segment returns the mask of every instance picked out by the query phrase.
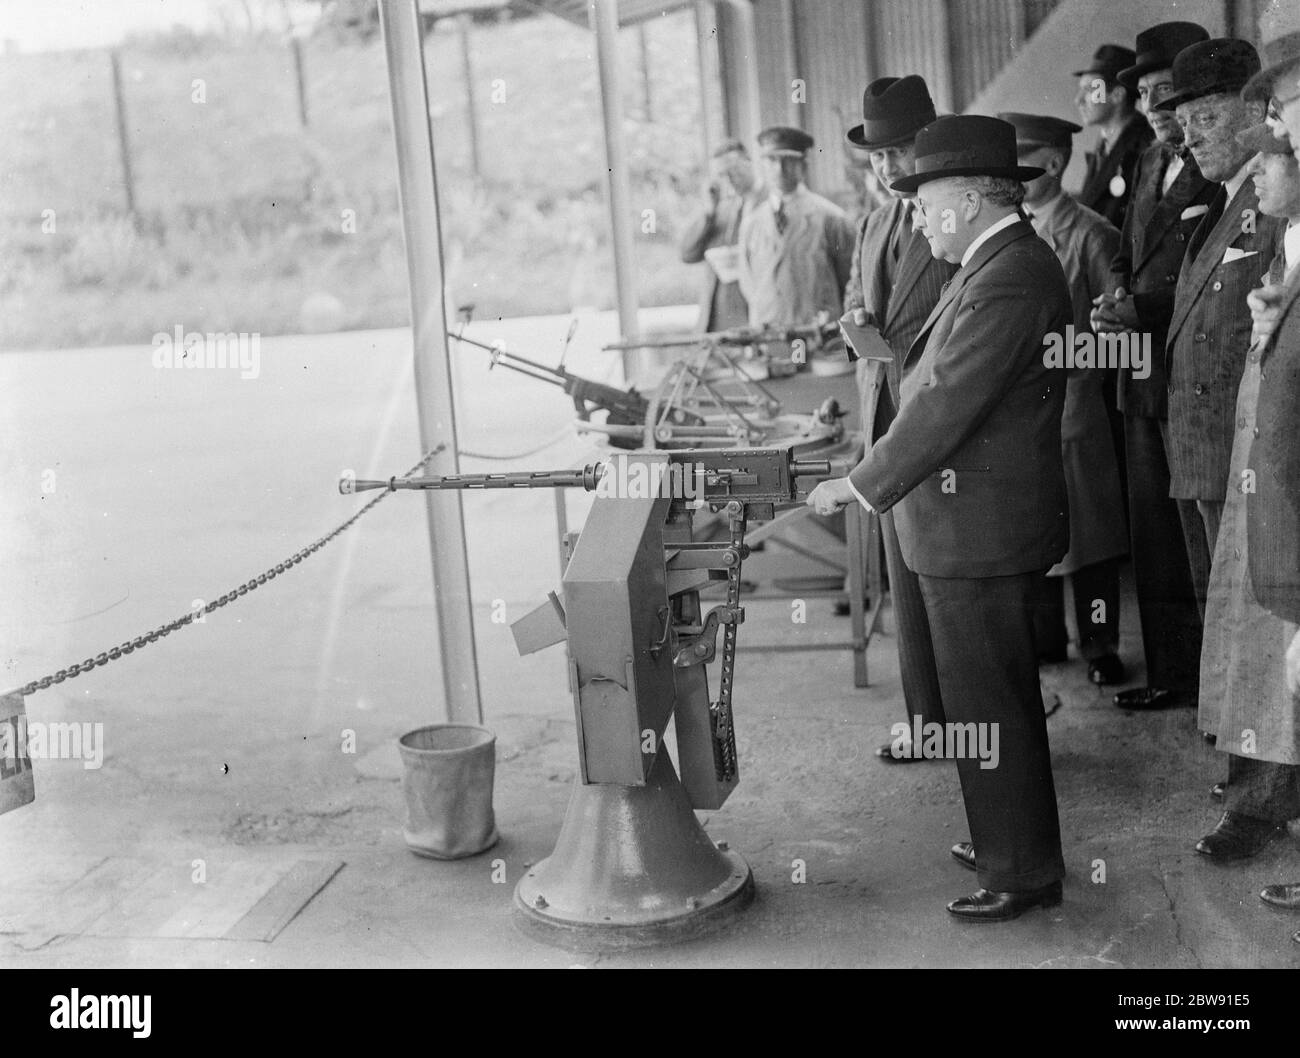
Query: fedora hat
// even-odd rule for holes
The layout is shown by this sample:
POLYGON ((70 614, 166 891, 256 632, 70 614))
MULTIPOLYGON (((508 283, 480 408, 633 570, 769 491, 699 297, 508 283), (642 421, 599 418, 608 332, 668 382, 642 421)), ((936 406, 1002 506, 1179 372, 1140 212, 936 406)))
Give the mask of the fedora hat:
POLYGON ((1135 52, 1120 45, 1104 44, 1097 49, 1088 67, 1074 72, 1073 76, 1078 77, 1087 74, 1098 74, 1109 84, 1115 82, 1120 71, 1132 65, 1135 59, 1135 52))
POLYGON ((1039 177, 1046 171, 1039 167, 1018 165, 1015 127, 1008 122, 992 117, 972 115, 955 115, 939 118, 925 127, 917 134, 915 148, 916 170, 913 175, 902 177, 891 185, 891 190, 910 194, 926 182, 952 177, 981 175, 1008 178, 1023 182, 1039 177))
MULTIPOLYGON (((1295 4, 1276 1, 1258 18, 1263 51, 1262 63, 1264 67, 1246 85, 1242 93, 1245 100, 1266 100, 1276 94, 1276 81, 1300 60, 1300 13, 1295 4)), ((1284 98, 1288 100, 1300 91, 1300 69, 1298 69, 1284 98)))
POLYGON ((1191 45, 1176 55, 1172 68, 1173 90, 1153 107, 1159 110, 1173 110, 1179 105, 1208 95, 1224 93, 1238 93, 1260 69, 1260 60, 1255 48, 1245 40, 1226 38, 1215 38, 1191 45))
POLYGON ((862 108, 863 122, 848 130, 846 138, 853 146, 870 150, 900 145, 912 141, 920 129, 936 119, 937 114, 927 86, 923 78, 913 74, 901 78, 889 77, 880 78, 870 83, 864 92, 862 108))
POLYGON ((1153 71, 1170 68, 1178 53, 1193 44, 1209 40, 1209 33, 1202 25, 1184 21, 1171 21, 1154 26, 1138 34, 1135 47, 1136 57, 1134 65, 1120 71, 1117 76, 1118 81, 1127 87, 1135 89, 1141 77, 1153 71))

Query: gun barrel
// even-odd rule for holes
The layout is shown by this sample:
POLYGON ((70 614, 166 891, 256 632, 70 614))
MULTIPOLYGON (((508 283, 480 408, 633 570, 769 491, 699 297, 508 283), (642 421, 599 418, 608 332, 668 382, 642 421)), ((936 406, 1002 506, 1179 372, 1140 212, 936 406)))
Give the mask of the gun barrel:
POLYGON ((589 464, 578 470, 570 470, 484 474, 451 475, 417 478, 391 478, 387 480, 375 480, 342 478, 339 483, 339 491, 344 494, 380 489, 396 490, 405 489, 438 490, 569 488, 582 488, 588 491, 594 491, 603 470, 601 464, 589 464))

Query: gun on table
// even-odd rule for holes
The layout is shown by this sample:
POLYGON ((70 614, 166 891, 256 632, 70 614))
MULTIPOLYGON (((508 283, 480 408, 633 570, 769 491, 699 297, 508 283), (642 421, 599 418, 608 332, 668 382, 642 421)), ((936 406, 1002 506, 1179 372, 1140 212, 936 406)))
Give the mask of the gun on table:
MULTIPOLYGON (((650 411, 650 402, 633 387, 622 389, 574 374, 564 367, 562 355, 560 365, 552 367, 509 351, 501 344, 488 344, 448 331, 449 337, 488 352, 491 360, 489 370, 499 364, 513 371, 562 388, 571 398, 580 421, 590 422, 592 413, 606 411, 606 425, 616 427, 634 427, 640 430, 644 428, 650 411)), ((703 426, 703 418, 684 409, 674 408, 669 411, 670 420, 680 425, 703 426)), ((566 348, 576 326, 575 320, 566 339, 566 348)), ((620 438, 615 430, 612 443, 619 444, 620 438)), ((638 437, 633 447, 640 445, 638 437)))
POLYGON ((568 640, 571 689, 575 695, 582 782, 645 786, 670 715, 675 721, 682 783, 695 809, 719 808, 739 780, 731 702, 738 628, 745 618, 740 602, 742 563, 749 553, 744 541, 748 520, 771 520, 778 509, 799 504, 805 495, 799 479, 830 476, 830 461, 795 458, 793 444, 768 448, 630 452, 574 470, 340 481, 340 491, 580 488, 597 494, 586 523, 573 546, 563 578, 563 604, 554 596, 512 625, 518 649, 524 654, 568 640), (692 516, 699 505, 726 512, 729 532, 723 539, 708 542, 692 540, 692 516), (727 581, 726 602, 703 613, 698 592, 712 581, 727 581), (710 701, 705 665, 720 659, 718 700, 710 701))

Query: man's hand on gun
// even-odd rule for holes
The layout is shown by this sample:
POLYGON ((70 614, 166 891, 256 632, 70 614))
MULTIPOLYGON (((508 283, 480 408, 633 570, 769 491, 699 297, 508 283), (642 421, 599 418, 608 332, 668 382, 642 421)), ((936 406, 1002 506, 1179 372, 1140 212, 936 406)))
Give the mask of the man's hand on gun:
POLYGON ((846 477, 821 482, 807 495, 806 504, 814 509, 817 514, 827 516, 856 501, 846 477))

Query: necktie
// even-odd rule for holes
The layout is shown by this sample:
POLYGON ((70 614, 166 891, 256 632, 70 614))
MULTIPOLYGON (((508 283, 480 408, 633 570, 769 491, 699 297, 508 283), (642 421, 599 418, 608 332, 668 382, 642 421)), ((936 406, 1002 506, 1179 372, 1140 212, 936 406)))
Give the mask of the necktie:
POLYGON ((1192 260, 1195 259, 1204 243, 1222 216, 1228 202, 1226 187, 1220 184, 1207 212, 1194 232, 1188 247, 1188 253, 1192 260))
POLYGON ((774 213, 775 226, 778 233, 783 235, 788 224, 788 218, 786 213, 784 199, 778 203, 774 213))

